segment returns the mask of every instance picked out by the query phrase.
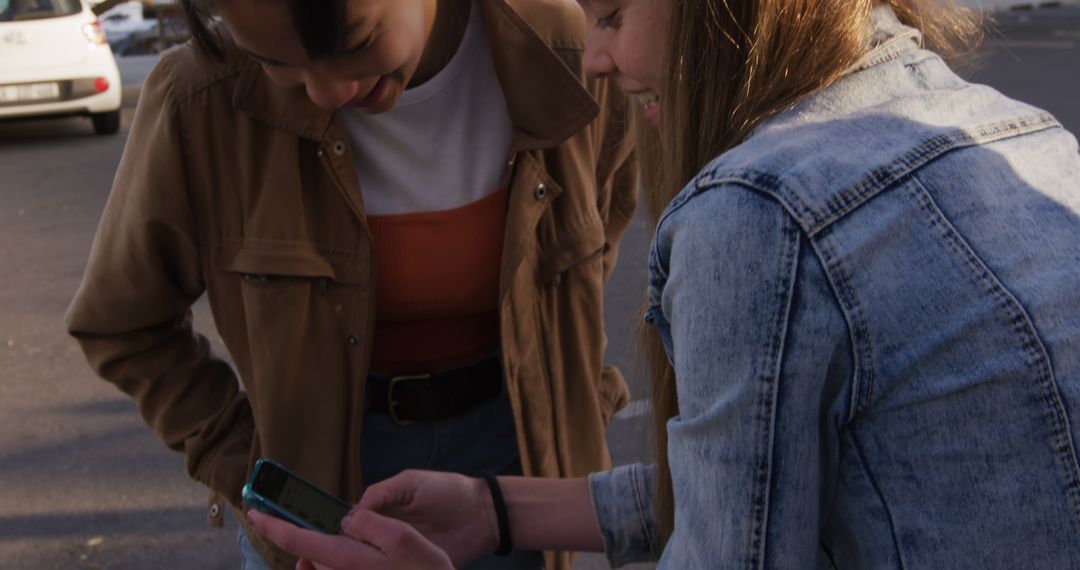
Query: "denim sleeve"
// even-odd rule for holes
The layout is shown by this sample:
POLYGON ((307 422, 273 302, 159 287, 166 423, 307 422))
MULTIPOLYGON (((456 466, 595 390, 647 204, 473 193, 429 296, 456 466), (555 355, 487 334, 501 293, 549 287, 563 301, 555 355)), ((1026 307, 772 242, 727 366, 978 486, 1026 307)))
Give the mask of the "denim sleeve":
MULTIPOLYGON (((782 508, 773 503, 779 471, 818 474, 820 457, 812 443, 802 450, 797 432, 789 443, 777 429, 780 384, 803 233, 781 205, 765 195, 739 185, 700 185, 686 189, 670 206, 658 229, 650 263, 650 317, 665 341, 676 374, 679 414, 668 422, 668 458, 675 490, 675 527, 662 556, 660 568, 781 568, 786 566, 765 554, 769 528, 783 518, 806 520, 807 526, 783 539, 803 543, 794 548, 802 556, 785 558, 796 567, 811 564, 817 552, 815 526, 819 497, 815 483, 787 497, 782 508)), ((798 426, 802 433, 816 433, 815 424, 798 426)), ((814 407, 812 397, 800 405, 814 407)))
POLYGON ((658 550, 654 529, 653 503, 654 487, 654 465, 633 464, 605 472, 594 473, 589 476, 589 489, 603 539, 606 556, 613 569, 628 563, 657 560, 658 550))

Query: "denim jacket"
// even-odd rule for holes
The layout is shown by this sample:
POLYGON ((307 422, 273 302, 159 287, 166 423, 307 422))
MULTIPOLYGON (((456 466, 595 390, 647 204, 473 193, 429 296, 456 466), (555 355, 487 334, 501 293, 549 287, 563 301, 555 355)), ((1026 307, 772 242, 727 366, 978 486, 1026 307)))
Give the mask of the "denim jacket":
POLYGON ((868 568, 953 569, 1080 568, 1080 469, 1077 458, 1080 418, 1080 157, 1076 139, 1047 113, 956 77, 936 54, 919 48, 919 32, 902 26, 887 8, 875 10, 876 46, 852 73, 763 124, 743 144, 713 161, 670 203, 659 224, 650 255, 648 320, 658 328, 676 373, 680 412, 667 426, 676 510, 674 532, 662 553, 657 545, 652 514, 653 468, 634 464, 589 477, 593 501, 611 565, 660 558, 660 567, 681 570, 713 568, 868 568))

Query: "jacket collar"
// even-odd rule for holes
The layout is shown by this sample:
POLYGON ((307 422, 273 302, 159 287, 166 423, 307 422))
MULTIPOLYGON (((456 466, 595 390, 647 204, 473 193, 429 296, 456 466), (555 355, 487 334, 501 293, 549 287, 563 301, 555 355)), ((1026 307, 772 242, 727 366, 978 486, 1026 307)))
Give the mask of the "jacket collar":
MULTIPOLYGON (((582 84, 582 78, 575 74, 553 49, 580 52, 583 48, 584 22, 574 17, 572 26, 565 25, 567 18, 554 18, 539 11, 550 10, 534 0, 516 0, 513 8, 507 0, 480 0, 480 4, 491 43, 496 72, 505 96, 514 130, 512 144, 515 151, 553 147, 582 129, 598 115, 598 105, 582 84), (539 23, 534 30, 526 20, 539 23)), ((249 60, 242 65, 233 96, 233 103, 236 108, 271 126, 304 138, 322 140, 334 122, 336 113, 321 109, 309 100, 301 88, 282 88, 269 80, 258 64, 249 60)), ((572 60, 580 63, 580 53, 572 60)))

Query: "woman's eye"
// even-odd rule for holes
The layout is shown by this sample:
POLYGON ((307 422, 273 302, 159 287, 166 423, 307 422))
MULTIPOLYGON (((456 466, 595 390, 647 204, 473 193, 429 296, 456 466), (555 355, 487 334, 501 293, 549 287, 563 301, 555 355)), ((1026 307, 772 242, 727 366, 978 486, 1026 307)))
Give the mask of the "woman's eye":
POLYGON ((619 10, 615 8, 609 15, 597 19, 596 28, 602 30, 617 27, 619 22, 618 23, 619 10))
POLYGON ((282 67, 282 63, 269 61, 253 56, 248 56, 263 68, 266 69, 271 69, 278 68, 282 67))

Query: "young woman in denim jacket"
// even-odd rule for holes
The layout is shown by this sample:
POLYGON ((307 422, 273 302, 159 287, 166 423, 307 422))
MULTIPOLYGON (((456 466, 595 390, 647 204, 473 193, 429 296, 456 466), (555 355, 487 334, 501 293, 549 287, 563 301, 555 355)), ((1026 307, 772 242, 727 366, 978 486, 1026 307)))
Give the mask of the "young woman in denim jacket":
POLYGON ((370 489, 345 522, 347 533, 382 549, 344 538, 318 537, 263 518, 256 524, 293 551, 336 567, 408 567, 469 560, 502 544, 605 551, 612 565, 659 559, 661 568, 1080 568, 1080 299, 1080 156, 1075 138, 1047 113, 956 77, 938 53, 954 54, 977 30, 969 14, 944 1, 583 0, 592 25, 587 58, 594 74, 614 76, 645 103, 645 115, 660 128, 665 179, 651 195, 657 222, 649 269, 647 321, 660 348, 653 385, 663 453, 656 467, 631 465, 570 482, 500 477, 502 500, 481 480, 413 472, 370 489))

